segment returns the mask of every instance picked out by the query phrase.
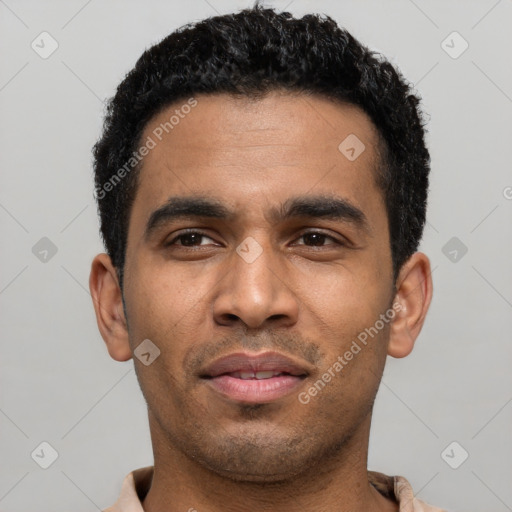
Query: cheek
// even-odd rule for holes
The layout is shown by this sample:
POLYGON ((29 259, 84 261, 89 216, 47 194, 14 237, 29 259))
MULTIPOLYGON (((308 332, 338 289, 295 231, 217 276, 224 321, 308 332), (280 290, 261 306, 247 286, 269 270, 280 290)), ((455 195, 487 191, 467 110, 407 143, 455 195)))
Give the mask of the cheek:
POLYGON ((143 339, 151 339, 161 350, 176 352, 176 344, 171 343, 172 339, 181 339, 186 326, 187 312, 193 309, 199 298, 194 288, 189 286, 183 276, 176 273, 170 274, 163 268, 142 262, 137 265, 133 265, 130 270, 130 281, 126 283, 126 296, 128 320, 130 329, 130 341, 133 350, 143 339))
POLYGON ((387 310, 389 295, 366 282, 364 286, 340 286, 328 295, 314 301, 315 313, 322 318, 318 325, 323 331, 317 333, 317 339, 324 344, 325 354, 319 374, 311 385, 315 386, 320 380, 325 383, 325 388, 318 394, 317 407, 321 409, 320 414, 343 423, 354 421, 356 416, 362 417, 371 409, 386 359, 390 323, 379 319, 387 310))
POLYGON ((139 325, 151 324, 157 320, 157 326, 163 327, 176 324, 184 317, 186 312, 192 308, 201 299, 201 289, 197 286, 201 280, 192 281, 185 272, 178 268, 173 269, 171 264, 156 257, 140 257, 138 262, 130 268, 130 285, 129 289, 134 305, 131 312, 135 322, 139 325), (159 325, 162 320, 165 325, 159 325))
POLYGON ((342 348, 361 332, 375 324, 379 317, 389 307, 390 295, 386 280, 378 276, 376 271, 372 270, 366 273, 347 268, 333 270, 332 268, 322 272, 319 268, 314 274, 314 280, 310 282, 302 282, 300 288, 302 292, 302 301, 311 316, 311 322, 316 323, 322 334, 327 335, 330 339, 334 339, 337 349, 342 348))
POLYGON ((171 381, 183 382, 187 379, 183 372, 183 360, 187 353, 193 348, 194 344, 200 344, 211 337, 211 322, 207 321, 212 307, 208 301, 211 296, 210 291, 218 280, 218 276, 207 269, 199 266, 191 265, 190 269, 171 268, 171 264, 167 262, 141 261, 139 265, 131 267, 131 281, 129 289, 131 309, 127 302, 130 330, 130 342, 133 350, 143 339, 149 339, 157 345, 161 352, 155 372, 159 376, 160 384, 173 385, 171 381))
POLYGON ((151 262, 141 261, 139 265, 132 265, 130 276, 131 281, 127 287, 127 305, 130 330, 130 343, 133 351, 142 340, 149 339, 159 348, 160 354, 148 367, 134 358, 138 381, 145 398, 152 411, 166 411, 175 409, 182 405, 176 401, 184 391, 184 379, 181 363, 188 346, 195 341, 196 337, 202 335, 191 324, 197 318, 200 299, 205 293, 190 284, 190 279, 182 272, 170 272, 165 265, 158 266, 151 262), (165 394, 158 391, 163 389, 168 390, 165 394))

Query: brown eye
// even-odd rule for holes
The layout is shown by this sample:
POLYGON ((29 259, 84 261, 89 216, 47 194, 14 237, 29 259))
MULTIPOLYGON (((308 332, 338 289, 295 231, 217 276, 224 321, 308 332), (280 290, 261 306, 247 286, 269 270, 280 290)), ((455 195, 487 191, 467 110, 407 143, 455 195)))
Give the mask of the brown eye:
POLYGON ((333 237, 321 232, 313 231, 303 233, 298 239, 304 239, 305 244, 298 244, 301 245, 312 246, 317 247, 321 247, 327 245, 333 245, 331 244, 324 244, 323 242, 327 239, 334 241, 335 244, 339 245, 343 245, 342 243, 333 237))
POLYGON ((197 231, 189 231, 180 234, 172 239, 172 240, 165 244, 166 248, 168 246, 178 245, 176 246, 191 247, 205 245, 205 244, 198 243, 204 238, 212 240, 211 238, 201 232, 197 231), (179 240, 182 242, 178 244, 174 242, 179 240))

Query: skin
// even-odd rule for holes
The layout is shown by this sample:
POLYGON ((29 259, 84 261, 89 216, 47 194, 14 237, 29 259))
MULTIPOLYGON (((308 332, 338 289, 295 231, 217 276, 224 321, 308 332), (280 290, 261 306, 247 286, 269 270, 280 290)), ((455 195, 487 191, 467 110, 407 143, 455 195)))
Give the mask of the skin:
MULTIPOLYGON (((367 456, 372 408, 387 356, 403 357, 409 354, 424 322, 432 294, 429 259, 418 251, 403 266, 394 283, 387 216, 382 193, 375 181, 378 135, 369 117, 355 106, 334 103, 322 97, 275 92, 260 100, 234 98, 223 94, 197 96, 198 105, 144 158, 139 185, 130 216, 124 282, 125 311, 116 272, 106 253, 95 256, 89 281, 99 328, 112 359, 125 362, 142 341, 149 338, 162 353, 149 367, 134 358, 137 375, 147 403, 155 464, 153 483, 143 505, 148 512, 195 510, 202 512, 227 511, 398 511, 398 506, 378 493, 367 481, 367 456), (243 350, 257 353, 274 349, 303 362, 311 372, 297 392, 269 403, 253 406, 224 399, 197 376, 199 369, 218 357, 243 350), (294 218, 283 221, 271 220, 268 212, 294 196, 322 194, 343 198, 362 211, 367 220, 367 229, 345 219, 294 218), (188 218, 163 223, 148 240, 144 236, 145 225, 152 212, 173 196, 205 195, 219 200, 236 213, 233 219, 188 218), (371 326, 395 303, 402 310, 306 405, 298 401, 297 393, 308 390, 349 347, 358 334, 371 326), (354 161, 349 161, 337 147, 352 132, 365 144, 365 151, 354 161), (250 264, 235 249, 250 235, 260 244, 263 253, 250 264), (204 236, 175 238, 189 227, 199 230, 204 236), (313 230, 327 236, 302 237, 313 230)), ((148 123, 142 141, 181 105, 172 105, 148 123)))

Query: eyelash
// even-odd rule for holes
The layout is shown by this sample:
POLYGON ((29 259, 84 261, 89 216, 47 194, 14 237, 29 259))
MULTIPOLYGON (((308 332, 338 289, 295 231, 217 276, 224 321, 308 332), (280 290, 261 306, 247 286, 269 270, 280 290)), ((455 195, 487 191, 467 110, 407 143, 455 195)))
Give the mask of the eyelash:
MULTIPOLYGON (((181 247, 188 249, 195 250, 194 247, 201 247, 201 245, 192 246, 176 245, 175 244, 176 241, 187 235, 195 234, 203 237, 213 239, 206 234, 200 231, 191 229, 191 230, 186 231, 175 237, 165 244, 165 247, 170 247, 174 246, 181 247)), ((318 231, 310 231, 303 232, 298 238, 298 239, 302 238, 307 235, 312 234, 316 234, 321 236, 327 239, 333 240, 337 245, 341 246, 345 246, 346 244, 335 238, 322 232, 318 231)), ((308 246, 305 244, 299 244, 308 247, 313 247, 318 248, 323 247, 327 247, 332 244, 317 246, 308 246)))

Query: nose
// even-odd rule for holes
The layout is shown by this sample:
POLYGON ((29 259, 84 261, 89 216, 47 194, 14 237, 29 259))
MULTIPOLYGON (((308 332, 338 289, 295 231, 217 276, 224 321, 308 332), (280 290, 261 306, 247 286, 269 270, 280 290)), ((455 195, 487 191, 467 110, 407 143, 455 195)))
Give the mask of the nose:
POLYGON ((225 275, 218 284, 219 288, 215 296, 213 307, 214 320, 219 325, 231 325, 241 322, 251 329, 266 327, 289 327, 297 322, 299 309, 297 297, 292 288, 292 284, 286 262, 279 260, 279 255, 273 253, 272 249, 266 246, 255 260, 240 256, 241 253, 234 252, 225 275))

